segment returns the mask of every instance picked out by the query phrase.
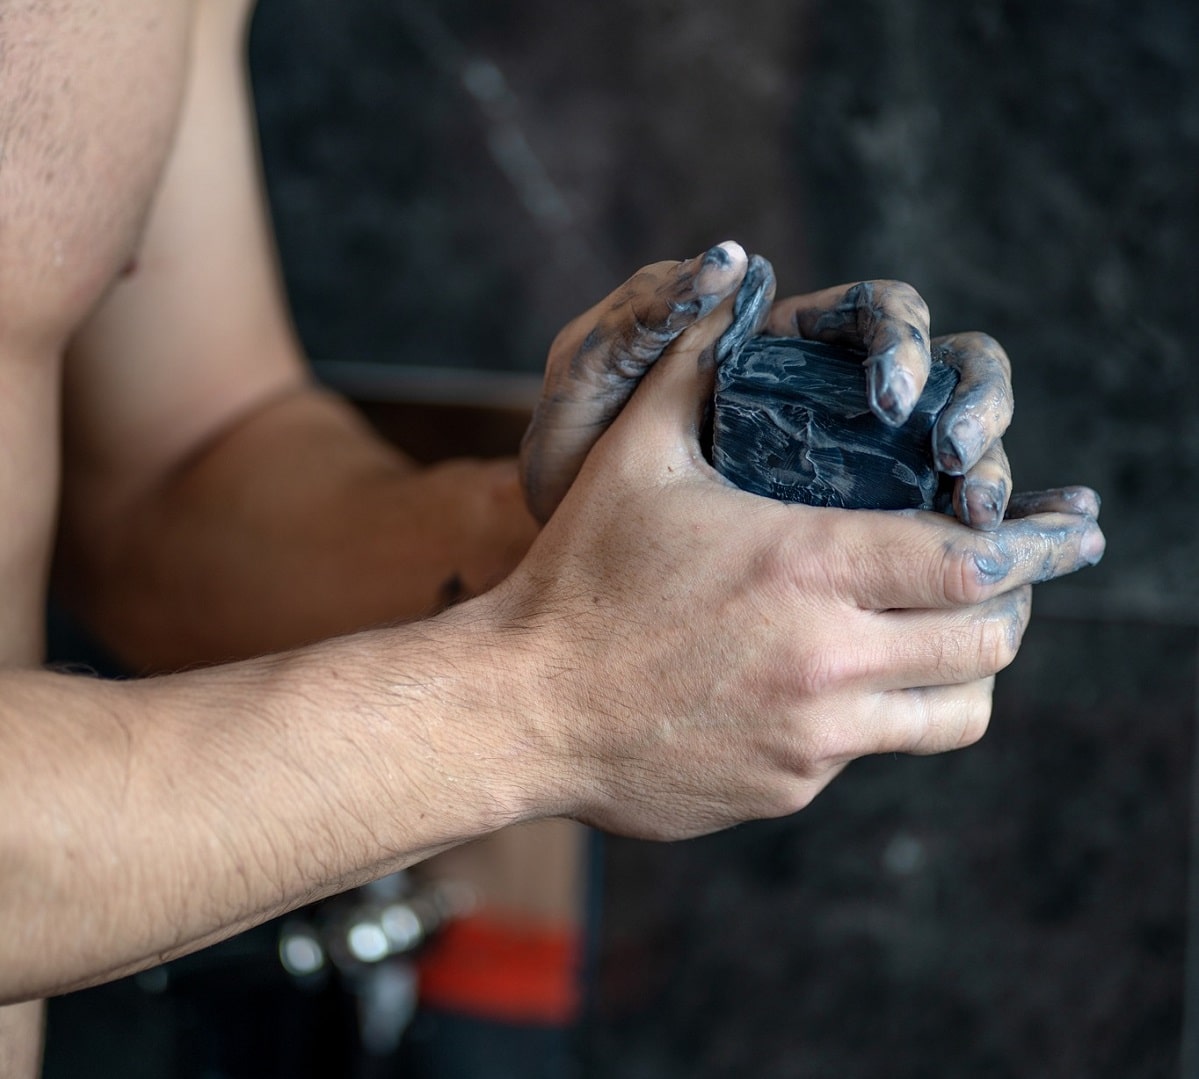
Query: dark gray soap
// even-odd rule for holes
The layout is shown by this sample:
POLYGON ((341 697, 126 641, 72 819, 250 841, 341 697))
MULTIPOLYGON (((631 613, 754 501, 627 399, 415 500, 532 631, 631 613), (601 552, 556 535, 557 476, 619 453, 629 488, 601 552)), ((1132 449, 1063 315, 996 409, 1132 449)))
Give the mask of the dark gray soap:
POLYGON ((718 471, 744 490, 780 500, 829 507, 881 509, 934 508, 942 475, 935 470, 931 444, 931 429, 959 381, 956 369, 934 362, 927 384, 909 420, 899 428, 890 427, 869 411, 864 353, 799 338, 756 337, 748 341, 719 367, 716 384, 713 438, 713 462, 718 471))

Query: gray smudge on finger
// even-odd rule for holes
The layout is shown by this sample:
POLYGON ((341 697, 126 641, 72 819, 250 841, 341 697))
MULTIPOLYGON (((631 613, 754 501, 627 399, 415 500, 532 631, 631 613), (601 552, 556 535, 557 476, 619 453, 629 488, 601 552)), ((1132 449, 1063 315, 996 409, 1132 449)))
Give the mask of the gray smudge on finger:
POLYGON ((719 365, 755 335, 762 325, 774 296, 775 282, 773 268, 769 261, 758 255, 752 255, 734 303, 733 321, 718 341, 715 350, 715 362, 719 365))
POLYGON ((1098 519, 1101 508, 1101 499, 1097 492, 1085 486, 1071 486, 1033 492, 1021 492, 1013 494, 1008 506, 1007 515, 1009 519, 1017 519, 1041 513, 1068 512, 1098 519))
POLYGON ((1103 534, 1092 519, 1080 516, 1064 519, 1055 514, 1051 520, 1022 519, 1008 522, 995 532, 957 537, 947 543, 946 552, 953 558, 967 556, 975 570, 977 587, 990 588, 1015 578, 1019 584, 1042 583, 1098 563, 1103 556, 1105 545, 1103 534))
POLYGON ((729 291, 727 278, 734 260, 723 246, 717 244, 699 257, 679 263, 673 273, 649 292, 651 275, 647 270, 635 275, 616 294, 608 310, 583 341, 570 363, 570 372, 575 377, 600 376, 624 388, 621 403, 632 393, 633 385, 660 356, 665 349, 689 327, 712 312, 725 298, 729 291))

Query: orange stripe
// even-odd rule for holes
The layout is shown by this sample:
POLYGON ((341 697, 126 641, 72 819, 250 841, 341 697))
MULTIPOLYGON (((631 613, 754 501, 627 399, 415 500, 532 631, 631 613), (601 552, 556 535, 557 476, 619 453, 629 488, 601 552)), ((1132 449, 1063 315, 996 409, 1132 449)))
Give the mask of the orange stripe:
POLYGON ((558 1025, 568 1024, 577 1018, 580 1005, 579 967, 581 947, 581 934, 575 927, 517 924, 478 915, 451 922, 430 944, 418 959, 420 1001, 425 1005, 493 1020, 558 1025))

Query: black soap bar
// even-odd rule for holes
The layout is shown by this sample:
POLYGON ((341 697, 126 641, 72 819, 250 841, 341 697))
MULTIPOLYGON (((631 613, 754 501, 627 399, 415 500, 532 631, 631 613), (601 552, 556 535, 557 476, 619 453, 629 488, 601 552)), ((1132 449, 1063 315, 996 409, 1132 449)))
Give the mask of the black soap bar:
POLYGON ((713 462, 718 471, 744 490, 780 500, 817 506, 872 509, 935 508, 941 475, 935 469, 931 443, 932 428, 959 380, 956 369, 935 361, 920 400, 906 424, 893 429, 869 411, 864 353, 798 338, 757 337, 749 340, 719 367, 716 386, 713 439, 713 462))

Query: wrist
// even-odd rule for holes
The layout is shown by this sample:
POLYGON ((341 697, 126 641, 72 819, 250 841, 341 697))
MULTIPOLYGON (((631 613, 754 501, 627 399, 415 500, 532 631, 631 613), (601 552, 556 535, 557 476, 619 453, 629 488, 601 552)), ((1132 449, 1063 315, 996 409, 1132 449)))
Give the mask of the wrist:
POLYGON ((450 716, 433 731, 430 751, 457 759, 494 820, 490 830, 525 821, 570 815, 573 809, 572 756, 567 747, 558 690, 552 677, 551 642, 545 629, 521 614, 509 588, 502 586, 415 626, 430 654, 452 667, 448 680, 426 690, 450 708, 450 716))

